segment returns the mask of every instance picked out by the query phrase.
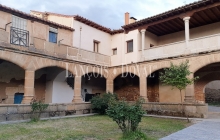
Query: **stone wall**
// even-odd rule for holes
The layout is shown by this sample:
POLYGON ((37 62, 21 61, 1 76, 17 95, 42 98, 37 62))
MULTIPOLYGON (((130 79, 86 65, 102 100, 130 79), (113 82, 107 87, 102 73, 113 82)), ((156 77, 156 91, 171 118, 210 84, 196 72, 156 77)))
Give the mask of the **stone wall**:
MULTIPOLYGON (((91 104, 87 103, 74 103, 70 104, 50 104, 46 111, 45 111, 41 114, 41 118, 58 117, 66 116, 70 115, 74 115, 85 114, 91 113, 91 104)), ((12 121, 23 120, 29 120, 31 117, 31 105, 0 105, 0 122, 12 121)))
POLYGON ((181 114, 182 110, 182 106, 181 104, 163 103, 144 103, 143 106, 144 110, 146 110, 148 114, 160 115, 171 116, 176 116, 180 117, 184 116, 200 118, 207 118, 208 109, 208 105, 206 104, 183 104, 183 106, 185 114, 181 114))
POLYGON ((205 91, 205 99, 206 103, 213 103, 220 102, 220 89, 214 89, 206 88, 205 91))

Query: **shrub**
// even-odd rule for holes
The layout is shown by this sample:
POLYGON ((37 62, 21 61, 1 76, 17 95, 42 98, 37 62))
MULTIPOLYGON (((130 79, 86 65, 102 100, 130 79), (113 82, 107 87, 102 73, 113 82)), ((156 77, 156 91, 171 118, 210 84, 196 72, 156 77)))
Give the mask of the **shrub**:
POLYGON ((32 118, 31 116, 32 121, 39 121, 40 119, 41 113, 48 108, 49 105, 47 104, 42 103, 45 101, 41 100, 32 99, 31 103, 32 113, 32 118))
POLYGON ((123 138, 122 136, 121 140, 147 140, 148 139, 145 133, 142 132, 138 130, 136 131, 127 133, 127 132, 123 134, 123 138))
POLYGON ((91 100, 92 108, 98 112, 96 113, 103 114, 101 115, 106 114, 106 109, 108 108, 108 104, 110 100, 110 99, 114 99, 117 100, 117 96, 114 94, 109 93, 105 93, 101 95, 98 95, 92 98, 91 100))
POLYGON ((115 121, 124 134, 137 131, 138 126, 141 121, 141 119, 145 113, 145 112, 142 108, 143 99, 139 98, 134 104, 129 105, 129 103, 124 101, 125 100, 120 101, 114 100, 116 99, 111 99, 109 103, 109 106, 106 112, 109 117, 113 119, 113 121, 115 121))

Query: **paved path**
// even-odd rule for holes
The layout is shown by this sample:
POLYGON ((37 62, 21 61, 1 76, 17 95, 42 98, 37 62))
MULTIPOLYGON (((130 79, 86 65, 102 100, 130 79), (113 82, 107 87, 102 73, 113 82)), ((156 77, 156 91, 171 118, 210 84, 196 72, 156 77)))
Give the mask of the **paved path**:
POLYGON ((210 112, 219 112, 220 114, 220 107, 210 106, 208 108, 209 113, 210 112))
POLYGON ((217 121, 203 121, 196 124, 184 129, 180 131, 170 135, 159 140, 220 140, 220 121, 216 122, 217 121))
POLYGON ((159 140, 220 140, 220 107, 209 106, 208 110, 209 110, 208 118, 206 119, 197 120, 198 122, 198 123, 191 126, 182 130, 172 134, 168 136, 161 139, 159 140))

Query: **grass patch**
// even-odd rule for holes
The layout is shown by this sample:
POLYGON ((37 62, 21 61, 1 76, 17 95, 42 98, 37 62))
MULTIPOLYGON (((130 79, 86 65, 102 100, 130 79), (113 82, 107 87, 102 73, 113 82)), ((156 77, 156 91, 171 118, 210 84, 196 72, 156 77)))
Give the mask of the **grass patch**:
MULTIPOLYGON (((114 140, 119 140, 117 139, 123 140, 121 131, 118 127, 116 123, 111 120, 108 116, 92 116, 88 117, 72 118, 65 119, 53 120, 34 122, 23 123, 17 124, 12 124, 0 125, 0 140, 34 140, 38 139, 43 140, 102 140, 107 140, 105 139, 114 140)), ((140 124, 140 130, 147 135, 147 138, 151 140, 156 140, 186 127, 189 125, 186 121, 178 120, 165 119, 157 118, 143 117, 142 121, 140 124)))
POLYGON ((217 102, 213 103, 208 103, 208 105, 213 106, 220 107, 220 102, 217 102))

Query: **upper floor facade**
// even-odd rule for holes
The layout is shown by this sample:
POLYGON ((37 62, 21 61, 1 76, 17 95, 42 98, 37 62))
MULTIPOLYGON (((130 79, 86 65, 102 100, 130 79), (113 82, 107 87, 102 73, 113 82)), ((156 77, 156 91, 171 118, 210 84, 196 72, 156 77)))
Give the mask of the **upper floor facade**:
MULTIPOLYGON (((11 42, 12 32, 14 28, 19 28, 28 32, 29 38, 26 47, 20 48, 36 52, 42 54, 64 59, 99 65, 116 66, 155 60, 176 57, 186 56, 218 50, 220 49, 220 17, 220 2, 216 0, 202 0, 166 12, 158 15, 137 21, 134 17, 129 18, 129 13, 125 13, 125 24, 120 30, 112 30, 80 16, 76 15, 64 15, 47 12, 31 11, 30 15, 13 10, 4 10, 0 11, 0 15, 3 20, 0 24, 1 34, 0 41, 14 44, 11 42), (21 26, 16 24, 16 19, 22 19, 26 21, 21 26), (7 24, 11 22, 13 24, 7 24)), ((6 9, 11 9, 7 7, 0 6, 6 9)))

